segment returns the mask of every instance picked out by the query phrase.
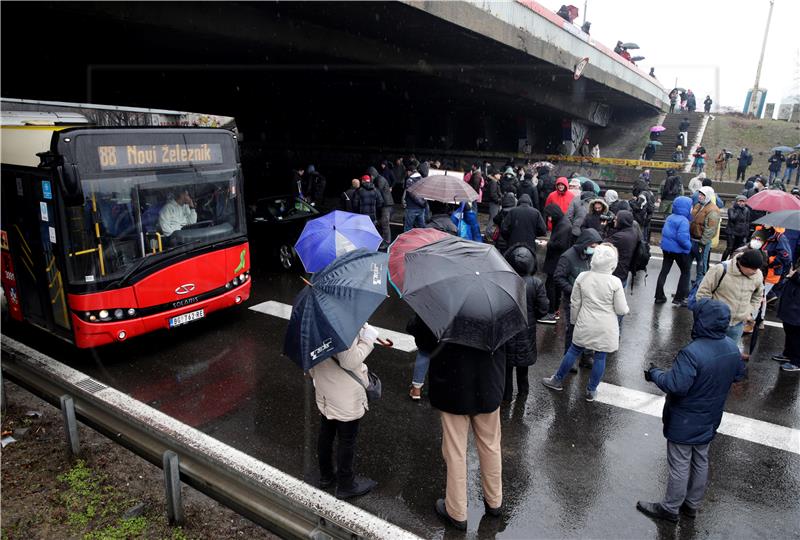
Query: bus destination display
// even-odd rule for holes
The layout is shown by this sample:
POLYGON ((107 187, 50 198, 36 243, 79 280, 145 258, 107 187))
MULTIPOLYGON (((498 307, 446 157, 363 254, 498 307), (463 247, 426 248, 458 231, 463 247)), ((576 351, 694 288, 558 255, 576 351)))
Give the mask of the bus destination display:
POLYGON ((171 144, 167 145, 137 145, 115 146, 97 146, 101 170, 136 169, 171 166, 218 164, 223 162, 221 144, 171 144))

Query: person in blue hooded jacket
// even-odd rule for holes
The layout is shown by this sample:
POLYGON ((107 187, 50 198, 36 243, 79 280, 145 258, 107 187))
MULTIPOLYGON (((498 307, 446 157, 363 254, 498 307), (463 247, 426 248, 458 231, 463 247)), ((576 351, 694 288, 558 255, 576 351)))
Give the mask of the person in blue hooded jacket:
POLYGON ((692 202, 687 196, 679 196, 673 202, 671 215, 667 217, 662 232, 662 238, 660 244, 663 254, 662 267, 656 282, 655 304, 665 303, 667 299, 664 292, 664 286, 674 261, 680 270, 680 277, 676 293, 673 300, 673 304, 680 305, 686 301, 689 291, 689 285, 692 259, 690 254, 691 248, 690 226, 692 202))
POLYGON ((665 496, 661 503, 637 501, 637 509, 650 517, 676 522, 680 513, 691 518, 695 518, 707 486, 709 466, 709 446, 720 424, 726 399, 733 383, 746 377, 746 369, 737 346, 726 334, 730 319, 730 308, 721 301, 701 298, 694 310, 694 324, 692 330, 692 342, 679 351, 672 364, 672 368, 666 371, 651 364, 645 371, 645 379, 655 384, 667 394, 663 411, 663 433, 667 441, 668 482, 665 496))

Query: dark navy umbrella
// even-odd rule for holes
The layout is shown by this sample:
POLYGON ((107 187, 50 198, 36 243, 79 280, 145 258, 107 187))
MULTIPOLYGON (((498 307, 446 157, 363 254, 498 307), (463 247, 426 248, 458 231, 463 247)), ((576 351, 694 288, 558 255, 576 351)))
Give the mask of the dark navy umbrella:
POLYGON ((376 251, 380 244, 382 239, 369 216, 341 211, 334 211, 330 213, 307 222, 295 245, 295 249, 307 272, 316 272, 324 268, 335 259, 343 254, 358 248, 366 248, 372 251, 376 251))
POLYGON ((484 350, 494 351, 510 338, 527 327, 525 283, 493 246, 454 237, 449 237, 409 252, 405 256, 405 275, 403 289, 403 298, 427 325, 440 341, 457 343, 484 350))
POLYGON ((372 252, 365 249, 357 249, 342 256, 326 267, 312 276, 310 284, 299 293, 294 302, 284 344, 284 353, 305 371, 336 353, 349 349, 362 326, 387 296, 388 254, 372 252))

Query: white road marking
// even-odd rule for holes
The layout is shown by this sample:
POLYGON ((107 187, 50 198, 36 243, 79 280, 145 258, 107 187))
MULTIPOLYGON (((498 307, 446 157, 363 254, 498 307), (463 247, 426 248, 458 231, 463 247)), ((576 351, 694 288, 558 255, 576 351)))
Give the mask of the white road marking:
MULTIPOLYGON (((800 430, 778 425, 725 412, 718 432, 723 434, 790 452, 800 454, 800 430)), ((664 396, 631 389, 607 383, 601 383, 598 389, 596 401, 617 407, 661 418, 664 404, 664 396)), ((251 310, 285 319, 290 319, 292 306, 274 301, 267 301, 250 307, 251 310)), ((394 343, 394 348, 407 352, 416 352, 415 339, 409 335, 378 327, 381 337, 389 337, 394 343)), ((781 326, 777 323, 766 321, 768 326, 781 326)))
MULTIPOLYGON (((379 332, 382 339, 389 338, 394 344, 392 348, 411 353, 417 350, 414 338, 410 335, 378 327, 376 327, 379 332)), ((267 301, 250 307, 249 309, 261 313, 274 316, 288 320, 291 315, 292 306, 290 305, 274 301, 267 301)))

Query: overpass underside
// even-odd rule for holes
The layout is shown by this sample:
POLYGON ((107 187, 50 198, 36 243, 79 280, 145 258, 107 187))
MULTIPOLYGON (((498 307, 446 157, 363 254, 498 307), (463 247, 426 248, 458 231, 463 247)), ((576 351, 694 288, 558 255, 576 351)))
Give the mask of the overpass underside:
POLYGON ((477 139, 488 139, 487 149, 516 151, 519 139, 528 139, 534 150, 553 151, 561 141, 561 121, 576 118, 591 126, 655 115, 658 106, 585 77, 575 82, 570 69, 539 59, 525 50, 536 40, 511 45, 503 22, 464 2, 385 3, 349 2, 45 3, 4 3, 2 22, 2 95, 13 97, 169 108, 235 116, 246 141, 276 147, 359 145, 393 148, 476 148, 477 139))

